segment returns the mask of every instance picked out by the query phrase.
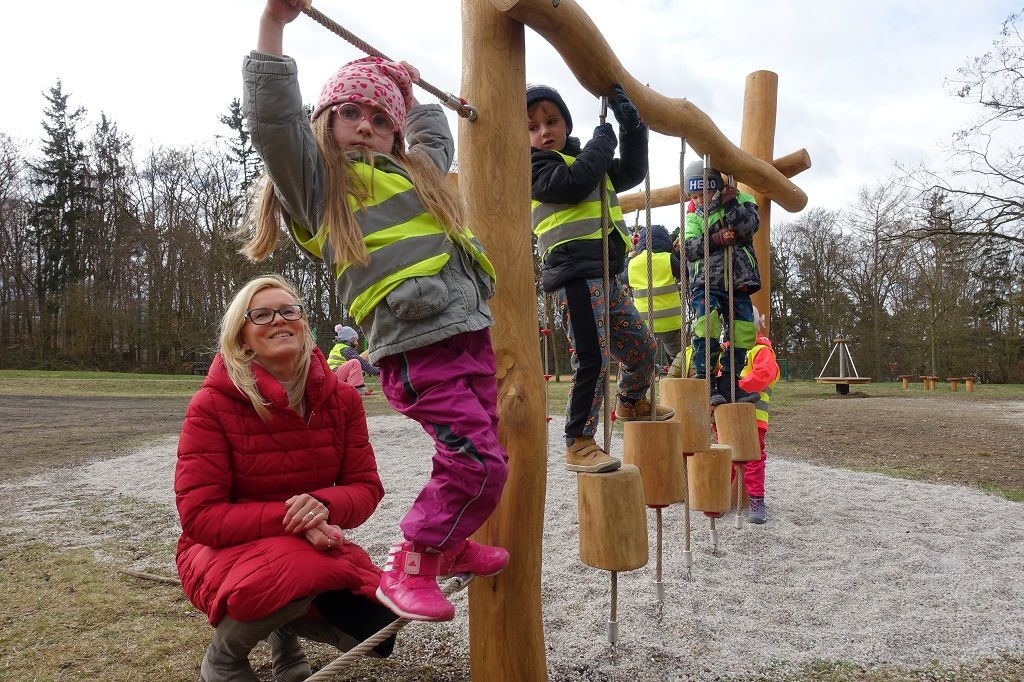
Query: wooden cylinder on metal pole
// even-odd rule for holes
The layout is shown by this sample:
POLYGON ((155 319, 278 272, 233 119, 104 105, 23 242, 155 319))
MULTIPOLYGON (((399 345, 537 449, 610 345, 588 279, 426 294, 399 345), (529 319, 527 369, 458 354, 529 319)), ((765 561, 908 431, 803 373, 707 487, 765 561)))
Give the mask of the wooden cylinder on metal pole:
POLYGON ((737 462, 756 461, 760 459, 760 448, 757 430, 755 405, 749 403, 728 403, 715 408, 714 417, 718 434, 718 442, 732 447, 732 461, 737 462))
POLYGON ((673 420, 659 421, 638 420, 623 423, 624 454, 623 462, 638 467, 642 478, 645 504, 650 507, 663 507, 685 500, 684 477, 685 458, 678 446, 681 438, 681 423, 673 420))
POLYGON ((529 143, 525 123, 525 42, 523 25, 497 12, 488 0, 462 0, 463 49, 461 94, 478 109, 477 121, 459 120, 459 188, 467 207, 467 224, 484 245, 497 271, 497 293, 489 303, 496 320, 491 337, 497 364, 500 440, 509 457, 509 470, 500 505, 475 536, 482 542, 507 548, 511 558, 506 570, 493 578, 472 582, 469 595, 470 665, 473 680, 547 680, 541 606, 541 555, 547 462, 543 373, 537 335, 530 218, 529 143))
MULTIPOLYGON (((744 100, 740 148, 755 158, 770 162, 773 157, 776 125, 778 77, 774 72, 761 70, 752 73, 747 76, 744 100)), ((769 293, 771 284, 770 235, 771 202, 767 196, 748 185, 742 185, 742 190, 753 194, 758 204, 760 225, 754 236, 754 248, 760 275, 761 289, 751 296, 753 303, 765 317, 764 335, 770 335, 771 310, 769 293)))
POLYGON ((708 513, 727 513, 730 507, 731 488, 730 483, 732 464, 732 449, 726 444, 713 444, 706 450, 697 452, 692 456, 686 458, 688 475, 688 491, 691 509, 708 513))
POLYGON ((612 571, 628 571, 646 566, 648 559, 648 536, 641 473, 635 465, 623 464, 619 470, 599 474, 583 473, 577 474, 579 508, 579 555, 582 562, 595 568, 612 571))
POLYGON ((674 378, 662 378, 659 385, 661 402, 674 410, 673 420, 681 423, 680 442, 680 452, 691 453, 709 449, 711 428, 710 419, 709 396, 706 382, 702 379, 674 378))

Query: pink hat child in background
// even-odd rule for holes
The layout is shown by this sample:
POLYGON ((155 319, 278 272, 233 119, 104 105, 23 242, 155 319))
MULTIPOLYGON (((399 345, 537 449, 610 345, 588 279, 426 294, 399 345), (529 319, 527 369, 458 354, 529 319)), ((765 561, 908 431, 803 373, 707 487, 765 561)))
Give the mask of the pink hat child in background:
POLYGON ((398 63, 372 56, 359 59, 345 64, 325 83, 311 118, 312 122, 326 110, 336 105, 351 102, 372 107, 387 114, 394 122, 397 144, 404 146, 405 125, 408 109, 418 103, 413 94, 412 85, 420 80, 418 70, 405 62, 398 63))

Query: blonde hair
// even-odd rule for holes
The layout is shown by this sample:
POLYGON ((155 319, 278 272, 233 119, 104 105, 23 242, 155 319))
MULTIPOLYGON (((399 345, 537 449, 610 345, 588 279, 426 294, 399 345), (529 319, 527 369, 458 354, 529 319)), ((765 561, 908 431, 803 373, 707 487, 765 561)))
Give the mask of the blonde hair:
MULTIPOLYGON (((235 386, 250 400, 261 419, 266 422, 269 417, 268 403, 257 389, 251 366, 255 356, 252 350, 243 348, 242 330, 246 322, 246 312, 254 296, 260 291, 270 288, 281 289, 296 301, 300 300, 294 288, 282 278, 272 274, 255 278, 243 286, 230 303, 221 321, 219 347, 229 377, 235 386)), ((305 315, 301 319, 303 331, 303 346, 296 363, 291 380, 284 383, 289 405, 300 415, 304 414, 304 395, 314 344, 305 315)))
MULTIPOLYGON (((372 195, 373 189, 355 175, 348 157, 353 152, 361 152, 366 163, 374 167, 374 154, 366 149, 344 147, 338 144, 331 129, 332 114, 329 110, 312 122, 312 131, 325 172, 326 195, 324 201, 322 223, 326 225, 329 242, 333 248, 331 263, 366 265, 369 259, 361 231, 348 202, 348 195, 352 195, 361 208, 372 195)), ((425 152, 417 150, 407 152, 400 146, 397 135, 390 155, 409 173, 414 190, 428 213, 437 219, 451 240, 468 249, 469 238, 464 229, 465 213, 461 198, 446 184, 444 176, 425 152)), ((245 221, 238 232, 249 239, 239 252, 255 261, 263 261, 273 252, 280 237, 281 227, 289 218, 275 191, 273 183, 265 173, 258 184, 245 221)), ((310 226, 315 232, 320 226, 310 226)))

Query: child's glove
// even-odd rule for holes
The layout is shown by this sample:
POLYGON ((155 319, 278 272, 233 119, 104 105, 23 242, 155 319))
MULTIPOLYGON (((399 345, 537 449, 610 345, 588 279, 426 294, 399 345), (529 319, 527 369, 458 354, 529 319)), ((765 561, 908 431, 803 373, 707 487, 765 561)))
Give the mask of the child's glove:
POLYGON ((724 206, 738 197, 738 191, 736 187, 726 184, 720 191, 720 201, 722 206, 724 206))
POLYGON ((593 138, 604 138, 610 140, 613 147, 617 144, 617 139, 613 127, 610 123, 604 123, 597 126, 594 130, 593 138))
POLYGON ((726 230, 721 230, 715 233, 711 236, 711 240, 716 246, 723 247, 735 244, 735 231, 731 229, 724 229, 726 230))
POLYGON ((626 130, 632 130, 640 127, 642 123, 638 110, 625 93, 620 84, 615 84, 613 88, 613 95, 609 102, 615 118, 621 127, 626 130))

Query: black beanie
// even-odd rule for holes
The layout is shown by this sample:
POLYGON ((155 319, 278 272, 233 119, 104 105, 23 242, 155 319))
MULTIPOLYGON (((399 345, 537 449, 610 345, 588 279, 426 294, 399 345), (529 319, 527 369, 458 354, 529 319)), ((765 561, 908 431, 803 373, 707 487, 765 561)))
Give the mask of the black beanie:
POLYGON ((546 85, 536 84, 529 84, 526 89, 526 105, 528 110, 536 103, 547 100, 552 102, 557 106, 566 122, 566 135, 571 134, 573 125, 571 116, 560 94, 552 87, 546 85))

